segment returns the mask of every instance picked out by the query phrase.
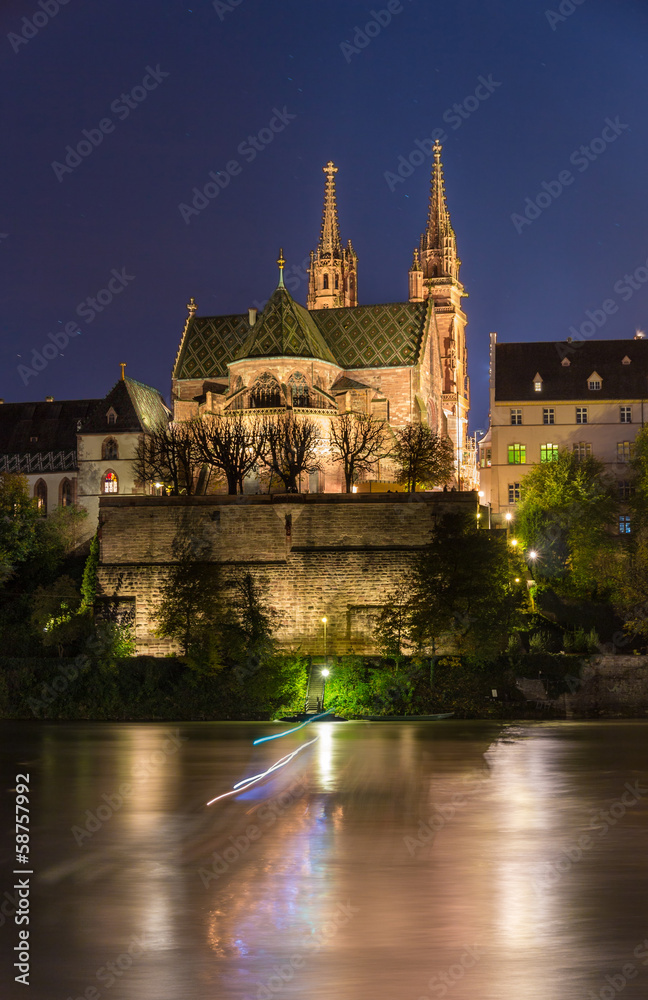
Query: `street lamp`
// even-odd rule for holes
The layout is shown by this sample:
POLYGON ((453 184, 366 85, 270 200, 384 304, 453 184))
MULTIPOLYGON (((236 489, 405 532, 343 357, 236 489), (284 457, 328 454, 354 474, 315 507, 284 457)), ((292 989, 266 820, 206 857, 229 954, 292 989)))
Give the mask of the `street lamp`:
POLYGON ((529 560, 530 558, 533 562, 537 558, 538 554, 535 550, 531 550, 528 554, 529 560))
POLYGON ((505 518, 507 522, 510 522, 512 519, 512 515, 509 511, 505 514, 505 518))
POLYGON ((321 672, 323 680, 322 702, 321 707, 323 713, 325 706, 325 702, 326 680, 329 675, 330 675, 330 671, 325 667, 321 672))
POLYGON ((511 546, 516 547, 518 544, 518 540, 516 539, 511 539, 511 543, 510 541, 511 546))

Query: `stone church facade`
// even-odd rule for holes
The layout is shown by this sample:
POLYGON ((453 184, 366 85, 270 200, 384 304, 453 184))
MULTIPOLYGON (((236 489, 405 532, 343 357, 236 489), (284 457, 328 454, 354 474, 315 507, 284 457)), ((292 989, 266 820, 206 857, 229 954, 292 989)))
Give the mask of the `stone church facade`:
MULTIPOLYGON (((200 316, 192 298, 172 376, 174 419, 187 420, 202 414, 234 412, 275 413, 288 410, 313 417, 321 426, 324 459, 323 470, 301 486, 314 492, 338 492, 344 487, 340 468, 326 462, 327 424, 338 414, 352 411, 368 413, 396 428, 421 422, 437 433, 450 435, 455 448, 457 486, 470 489, 475 483, 475 464, 466 442, 469 389, 465 332, 466 318, 460 303, 465 293, 459 277, 460 262, 446 202, 440 144, 435 145, 427 223, 408 274, 409 298, 407 302, 373 305, 358 305, 358 259, 350 240, 343 246, 338 219, 334 163, 325 165, 324 209, 319 244, 310 259, 307 309, 295 301, 283 283, 283 254, 279 258, 280 282, 263 309, 227 316, 200 316)), ((389 482, 392 471, 386 463, 372 478, 389 482)), ((251 492, 258 487, 248 482, 251 492)))

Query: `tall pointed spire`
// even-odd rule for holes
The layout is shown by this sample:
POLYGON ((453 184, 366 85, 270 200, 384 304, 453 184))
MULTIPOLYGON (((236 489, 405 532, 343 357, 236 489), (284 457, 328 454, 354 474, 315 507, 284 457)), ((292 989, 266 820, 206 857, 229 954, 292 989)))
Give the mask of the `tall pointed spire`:
MULTIPOLYGON (((442 145, 437 141, 434 146, 428 211, 426 228, 420 239, 420 251, 409 270, 409 298, 411 302, 431 299, 433 303, 441 366, 444 413, 447 421, 448 432, 454 443, 458 459, 465 449, 467 421, 469 405, 469 387, 465 330, 467 319, 460 302, 466 295, 459 276, 461 262, 457 256, 456 239, 448 211, 441 155, 442 145)), ((458 480, 463 478, 458 469, 458 480)))
POLYGON ((335 175, 339 170, 330 160, 323 169, 326 176, 325 187, 323 216, 319 246, 320 253, 338 255, 341 250, 341 246, 337 210, 335 180, 335 175))
POLYGON ((325 175, 324 203, 319 243, 316 251, 311 254, 311 262, 309 270, 309 284, 307 305, 309 309, 334 308, 357 305, 357 257, 349 239, 346 247, 342 246, 339 227, 336 196, 335 175, 339 170, 330 160, 322 169, 325 175))
POLYGON ((441 159, 442 145, 437 141, 434 146, 434 160, 432 169, 430 193, 426 231, 421 237, 420 245, 424 276, 426 278, 448 278, 458 281, 460 262, 457 258, 456 239, 451 223, 446 201, 445 184, 441 159))

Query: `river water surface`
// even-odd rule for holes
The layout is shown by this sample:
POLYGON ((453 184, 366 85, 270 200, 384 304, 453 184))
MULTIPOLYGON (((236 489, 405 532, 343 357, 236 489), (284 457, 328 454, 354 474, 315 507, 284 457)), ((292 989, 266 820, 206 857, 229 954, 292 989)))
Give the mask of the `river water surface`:
POLYGON ((253 746, 252 739, 281 730, 272 724, 3 724, 2 921, 3 997, 169 1000, 267 1000, 274 997, 325 1000, 417 1000, 447 996, 457 1000, 613 1000, 645 1000, 648 993, 648 722, 500 723, 447 721, 434 723, 316 723, 280 740, 253 746), (13 821, 15 774, 27 772, 31 781, 30 990, 15 982, 12 953, 20 929, 14 924, 13 821), (317 737, 316 741, 263 781, 208 806, 207 802, 317 737))

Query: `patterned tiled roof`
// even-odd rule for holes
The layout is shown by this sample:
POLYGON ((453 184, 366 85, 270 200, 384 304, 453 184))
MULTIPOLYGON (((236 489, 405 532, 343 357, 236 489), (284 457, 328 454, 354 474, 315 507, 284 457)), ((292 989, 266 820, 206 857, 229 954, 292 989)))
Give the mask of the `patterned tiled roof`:
POLYGON ((348 308, 317 310, 310 313, 341 367, 354 368, 408 366, 416 363, 424 328, 427 303, 398 303, 348 308))
POLYGON ((174 372, 174 377, 178 379, 228 378, 228 363, 233 361, 238 351, 250 333, 248 313, 213 317, 202 317, 194 316, 189 322, 174 372))
POLYGON ((256 323, 251 329, 248 337, 237 353, 237 358, 293 356, 298 357, 311 357, 334 363, 335 359, 325 340, 320 333, 311 313, 294 300, 284 287, 280 286, 273 293, 256 323))
POLYGON ((188 321, 174 371, 175 379, 219 379, 228 377, 228 363, 247 357, 270 357, 291 356, 319 358, 349 369, 414 365, 417 361, 425 327, 428 303, 399 303, 309 311, 293 300, 286 288, 278 287, 251 328, 247 314, 212 317, 192 316, 188 321))

